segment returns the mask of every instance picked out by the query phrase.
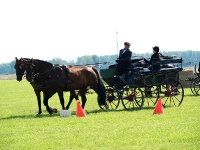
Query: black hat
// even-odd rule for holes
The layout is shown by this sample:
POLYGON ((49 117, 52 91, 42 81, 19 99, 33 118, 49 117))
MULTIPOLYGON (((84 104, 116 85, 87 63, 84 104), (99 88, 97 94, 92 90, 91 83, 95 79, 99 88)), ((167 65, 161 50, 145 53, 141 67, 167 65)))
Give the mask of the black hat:
POLYGON ((124 42, 124 45, 130 46, 131 44, 128 42, 124 42))
POLYGON ((153 50, 155 50, 158 54, 159 50, 159 47, 157 46, 153 47, 152 46, 153 50))

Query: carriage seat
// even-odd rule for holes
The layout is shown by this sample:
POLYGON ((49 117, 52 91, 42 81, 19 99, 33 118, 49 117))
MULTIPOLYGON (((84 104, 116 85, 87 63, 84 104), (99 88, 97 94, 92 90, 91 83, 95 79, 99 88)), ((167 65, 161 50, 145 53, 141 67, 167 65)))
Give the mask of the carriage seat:
POLYGON ((159 71, 163 73, 168 72, 173 72, 182 71, 183 69, 184 68, 179 68, 176 67, 172 68, 163 68, 159 71))
POLYGON ((143 74, 147 74, 158 73, 162 73, 173 72, 182 71, 183 69, 184 68, 179 68, 173 67, 175 68, 162 68, 159 70, 150 70, 147 68, 145 68, 141 71, 139 71, 143 74))
POLYGON ((141 58, 139 59, 131 59, 130 62, 133 63, 138 62, 144 59, 141 58))

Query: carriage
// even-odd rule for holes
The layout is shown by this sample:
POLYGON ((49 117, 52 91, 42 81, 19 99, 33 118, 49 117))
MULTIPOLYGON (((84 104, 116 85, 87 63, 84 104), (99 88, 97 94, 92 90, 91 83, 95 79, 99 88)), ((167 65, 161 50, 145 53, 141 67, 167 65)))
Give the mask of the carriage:
MULTIPOLYGON (((117 109, 121 100, 123 107, 127 110, 139 109, 145 106, 149 106, 153 105, 154 106, 157 102, 159 98, 162 98, 162 102, 164 107, 169 106, 180 106, 183 100, 184 94, 184 90, 179 80, 179 72, 183 70, 182 65, 182 58, 172 57, 162 57, 162 60, 152 61, 152 65, 158 65, 162 66, 159 71, 149 70, 147 64, 139 60, 142 60, 138 58, 131 59, 131 63, 140 62, 137 67, 129 67, 125 72, 125 76, 116 76, 116 63, 110 64, 102 65, 100 69, 100 76, 104 83, 106 90, 106 101, 109 109, 117 109)), ((99 105, 101 109, 106 109, 100 105, 99 105)))
POLYGON ((186 79, 186 81, 190 81, 190 88, 191 92, 195 95, 200 95, 200 63, 199 61, 198 71, 196 71, 197 69, 195 64, 194 69, 194 73, 195 77, 194 78, 190 78, 186 79))

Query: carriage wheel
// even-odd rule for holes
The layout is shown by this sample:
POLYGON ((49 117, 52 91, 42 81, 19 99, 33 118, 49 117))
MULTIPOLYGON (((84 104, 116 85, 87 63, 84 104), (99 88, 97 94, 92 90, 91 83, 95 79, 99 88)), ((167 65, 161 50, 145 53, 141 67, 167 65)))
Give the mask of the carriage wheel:
POLYGON ((193 87, 196 94, 196 95, 200 95, 199 90, 200 92, 200 78, 198 77, 194 79, 193 83, 193 87))
MULTIPOLYGON (((119 95, 115 88, 110 87, 106 87, 106 102, 108 109, 113 110, 117 109, 119 105, 120 101, 119 95)), ((99 106, 102 110, 106 110, 106 107, 102 105, 99 105, 99 106)))
POLYGON ((126 87, 124 88, 123 89, 123 90, 121 94, 122 103, 125 109, 128 110, 137 109, 141 109, 144 103, 144 98, 143 93, 141 89, 137 87, 133 87, 129 88, 130 87, 126 87))
POLYGON ((194 87, 194 81, 191 81, 190 85, 190 89, 191 91, 194 95, 198 95, 197 94, 194 89, 195 85, 194 87))
POLYGON ((166 87, 160 86, 159 95, 158 93, 158 98, 161 98, 162 100, 163 106, 169 106, 173 105, 176 106, 180 106, 183 100, 184 94, 184 90, 180 82, 178 80, 176 81, 172 82, 174 83, 169 83, 169 88, 167 92, 166 87))
POLYGON ((147 91, 147 88, 144 88, 144 106, 154 106, 156 102, 158 93, 158 88, 156 87, 151 87, 149 91, 149 88, 147 91))

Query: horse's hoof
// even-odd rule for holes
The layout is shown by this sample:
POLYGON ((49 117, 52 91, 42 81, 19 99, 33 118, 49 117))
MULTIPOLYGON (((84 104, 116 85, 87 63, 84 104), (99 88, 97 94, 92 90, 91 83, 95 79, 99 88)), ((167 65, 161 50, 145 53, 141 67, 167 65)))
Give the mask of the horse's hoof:
POLYGON ((42 114, 42 111, 40 111, 36 114, 38 115, 42 114))
POLYGON ((57 113, 58 112, 56 108, 53 108, 52 111, 53 113, 57 113))
POLYGON ((51 115, 52 113, 53 115, 53 109, 50 109, 46 111, 51 115))
POLYGON ((53 109, 47 112, 51 115, 52 114, 53 114, 53 109))

